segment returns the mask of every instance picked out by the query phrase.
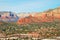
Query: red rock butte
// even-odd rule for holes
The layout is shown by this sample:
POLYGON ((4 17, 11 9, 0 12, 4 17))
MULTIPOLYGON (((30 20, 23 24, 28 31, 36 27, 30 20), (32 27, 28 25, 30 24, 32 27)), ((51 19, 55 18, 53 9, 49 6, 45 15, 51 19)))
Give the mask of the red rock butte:
POLYGON ((33 23, 46 22, 51 22, 55 20, 56 19, 60 19, 60 9, 59 11, 60 7, 59 9, 55 9, 51 11, 41 12, 43 13, 36 13, 33 17, 31 13, 28 17, 21 18, 16 22, 19 24, 24 24, 33 23))

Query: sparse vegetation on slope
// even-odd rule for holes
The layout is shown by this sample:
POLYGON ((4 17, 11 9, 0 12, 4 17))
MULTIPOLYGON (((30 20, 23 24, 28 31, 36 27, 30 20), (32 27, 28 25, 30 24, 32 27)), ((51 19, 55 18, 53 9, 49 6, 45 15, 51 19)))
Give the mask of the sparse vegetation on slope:
POLYGON ((55 21, 51 22, 46 22, 36 23, 26 24, 22 25, 18 25, 15 23, 2 23, 0 26, 0 32, 1 30, 3 34, 4 33, 7 35, 17 34, 17 33, 19 34, 23 33, 21 34, 26 34, 34 32, 37 32, 39 35, 39 37, 50 38, 48 37, 60 36, 60 21, 55 21))

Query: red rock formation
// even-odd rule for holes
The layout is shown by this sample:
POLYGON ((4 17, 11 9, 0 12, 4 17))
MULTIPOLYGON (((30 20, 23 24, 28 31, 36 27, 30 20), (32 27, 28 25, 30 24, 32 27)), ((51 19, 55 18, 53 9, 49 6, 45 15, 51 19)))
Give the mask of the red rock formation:
POLYGON ((42 22, 50 22, 54 20, 54 17, 52 16, 48 17, 47 14, 44 14, 40 16, 35 16, 37 17, 30 15, 29 16, 24 18, 20 18, 17 23, 20 24, 32 23, 33 23, 37 22, 35 23, 42 22))
POLYGON ((21 18, 18 20, 18 24, 22 24, 31 23, 31 20, 32 16, 30 15, 29 17, 21 18))
POLYGON ((22 18, 18 20, 18 24, 22 24, 29 23, 33 23, 37 22, 35 23, 42 22, 51 22, 57 19, 59 19, 60 21, 60 7, 57 8, 48 10, 44 12, 37 13, 32 16, 30 14, 28 17, 22 18))

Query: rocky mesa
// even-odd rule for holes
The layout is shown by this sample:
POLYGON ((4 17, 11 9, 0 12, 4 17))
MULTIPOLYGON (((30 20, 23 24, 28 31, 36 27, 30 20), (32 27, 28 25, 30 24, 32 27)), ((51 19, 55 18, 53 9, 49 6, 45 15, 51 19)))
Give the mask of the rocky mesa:
POLYGON ((22 18, 21 18, 16 22, 19 24, 24 24, 33 23, 46 22, 51 22, 57 20, 55 19, 60 20, 60 7, 57 8, 53 9, 51 9, 47 10, 47 11, 35 13, 33 16, 31 12, 31 14, 28 15, 30 16, 26 16, 22 18))

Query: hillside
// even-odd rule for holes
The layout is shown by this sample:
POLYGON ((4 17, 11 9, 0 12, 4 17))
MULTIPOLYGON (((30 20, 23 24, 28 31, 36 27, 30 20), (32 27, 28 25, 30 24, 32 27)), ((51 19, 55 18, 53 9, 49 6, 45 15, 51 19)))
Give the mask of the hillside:
MULTIPOLYGON (((8 36, 12 37, 10 36, 16 37, 16 34, 18 38, 19 36, 21 39, 22 35, 21 37, 20 34, 33 34, 38 33, 34 36, 31 37, 33 37, 46 38, 54 38, 58 36, 60 36, 60 21, 56 21, 58 20, 51 22, 46 22, 34 23, 29 24, 19 25, 15 23, 8 23, 2 22, 4 23, 0 24, 0 29, 1 33, 5 34, 6 36, 4 37, 10 37, 8 36), (38 35, 39 34, 39 36, 35 36, 38 35), (15 35, 14 36, 14 34, 15 34, 15 35)), ((23 37, 23 38, 24 38, 25 37, 23 37)))
POLYGON ((57 18, 57 20, 60 19, 60 7, 57 8, 48 10, 48 11, 43 12, 39 13, 35 13, 33 16, 32 13, 28 16, 26 17, 20 18, 17 23, 20 24, 24 24, 33 23, 46 22, 51 22, 56 20, 57 18))

